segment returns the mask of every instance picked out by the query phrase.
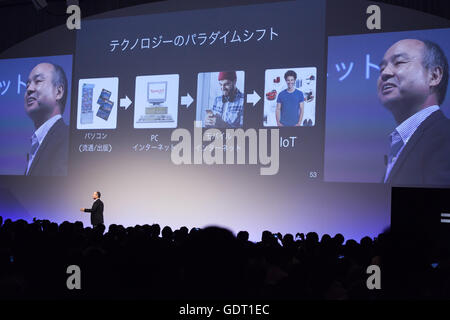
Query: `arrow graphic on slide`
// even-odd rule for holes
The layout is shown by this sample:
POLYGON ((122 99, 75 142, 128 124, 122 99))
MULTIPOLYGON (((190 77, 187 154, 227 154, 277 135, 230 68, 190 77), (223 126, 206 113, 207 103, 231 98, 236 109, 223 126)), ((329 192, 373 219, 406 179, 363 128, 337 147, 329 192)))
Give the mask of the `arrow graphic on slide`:
POLYGON ((120 99, 120 107, 127 109, 131 105, 132 101, 126 96, 125 98, 120 99))
POLYGON ((186 105, 186 108, 189 108, 190 104, 194 101, 192 97, 191 97, 189 93, 188 92, 186 96, 182 96, 181 99, 181 105, 186 105))
POLYGON ((252 94, 247 94, 247 103, 252 103, 254 107, 256 104, 260 100, 260 96, 256 93, 255 89, 252 94))

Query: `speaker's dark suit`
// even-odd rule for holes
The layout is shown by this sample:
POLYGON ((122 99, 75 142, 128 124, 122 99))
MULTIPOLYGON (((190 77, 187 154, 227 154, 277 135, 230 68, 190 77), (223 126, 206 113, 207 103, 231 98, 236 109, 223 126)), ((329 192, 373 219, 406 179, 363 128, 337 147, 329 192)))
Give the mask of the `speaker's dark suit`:
POLYGON ((91 223, 94 227, 95 226, 99 224, 103 224, 104 220, 103 219, 103 214, 104 206, 103 202, 99 199, 98 199, 94 201, 91 209, 84 209, 84 212, 90 212, 91 214, 91 223))
POLYGON ((38 150, 29 169, 28 175, 33 176, 66 176, 67 174, 69 145, 69 130, 62 118, 57 120, 47 133, 38 150))
POLYGON ((422 122, 404 147, 394 165, 386 182, 393 185, 418 186, 435 186, 450 185, 450 120, 445 117, 441 110, 437 110, 430 115, 427 119, 422 122))

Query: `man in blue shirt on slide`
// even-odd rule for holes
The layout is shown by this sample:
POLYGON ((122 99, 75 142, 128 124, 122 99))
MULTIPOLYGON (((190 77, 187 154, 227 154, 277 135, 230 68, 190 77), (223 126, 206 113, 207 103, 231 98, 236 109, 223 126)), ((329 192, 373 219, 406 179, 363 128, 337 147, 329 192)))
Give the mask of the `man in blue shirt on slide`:
POLYGON ((290 70, 285 73, 284 77, 288 88, 280 92, 277 99, 276 116, 277 126, 301 126, 304 110, 304 98, 303 93, 295 88, 295 83, 297 78, 297 74, 292 70, 290 70))

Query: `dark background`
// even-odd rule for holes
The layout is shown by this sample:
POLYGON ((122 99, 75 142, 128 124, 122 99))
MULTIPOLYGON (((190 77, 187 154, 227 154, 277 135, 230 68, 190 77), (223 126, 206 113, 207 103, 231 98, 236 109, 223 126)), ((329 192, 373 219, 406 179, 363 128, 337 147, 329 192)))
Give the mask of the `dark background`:
MULTIPOLYGON (((31 0, 0 0, 0 32, 1 36, 0 47, 1 52, 19 42, 44 31, 65 23, 68 15, 65 12, 67 5, 66 0, 47 0, 47 7, 38 10, 31 0)), ((370 3, 383 3, 395 5, 416 10, 449 19, 450 15, 450 2, 447 0, 377 0, 370 3)), ((81 10, 82 18, 109 11, 136 5, 155 2, 168 2, 164 0, 78 0, 81 10)), ((215 0, 210 2, 217 6, 226 5, 230 5, 236 1, 215 0)), ((190 2, 189 0, 177 1, 184 6, 190 2)), ((332 0, 337 3, 342 2, 341 0, 332 0)), ((258 2, 267 2, 265 1, 253 1, 253 3, 258 2)))

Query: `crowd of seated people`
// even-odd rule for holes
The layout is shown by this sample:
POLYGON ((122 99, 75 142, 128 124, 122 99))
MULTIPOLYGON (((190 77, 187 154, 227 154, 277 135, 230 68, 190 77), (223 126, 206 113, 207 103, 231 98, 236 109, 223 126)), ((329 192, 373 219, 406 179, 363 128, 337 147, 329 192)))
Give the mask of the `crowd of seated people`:
POLYGON ((347 300, 362 299, 367 300, 416 298, 421 299, 438 299, 450 297, 450 253, 445 250, 431 250, 426 239, 405 235, 396 235, 388 230, 375 238, 365 237, 358 242, 350 239, 346 241, 341 234, 319 236, 315 232, 281 235, 264 230, 260 242, 250 242, 248 232, 242 231, 235 236, 231 231, 219 227, 193 228, 182 227, 174 231, 166 225, 162 230, 158 224, 129 227, 112 224, 107 230, 102 224, 94 228, 84 227, 81 222, 59 224, 45 220, 35 220, 29 223, 24 220, 11 221, 0 218, 0 299, 7 299, 154 299, 158 300, 191 299, 264 299, 279 300, 318 299, 347 300), (366 283, 369 276, 366 271, 369 265, 379 265, 381 273, 381 290, 369 290, 366 283), (71 265, 79 266, 81 273, 81 290, 68 290, 66 283, 69 276, 66 268, 71 265))

